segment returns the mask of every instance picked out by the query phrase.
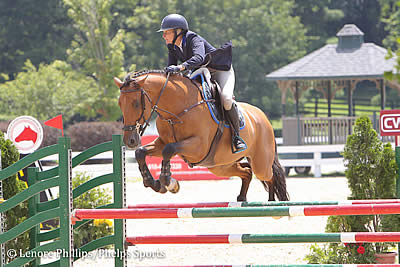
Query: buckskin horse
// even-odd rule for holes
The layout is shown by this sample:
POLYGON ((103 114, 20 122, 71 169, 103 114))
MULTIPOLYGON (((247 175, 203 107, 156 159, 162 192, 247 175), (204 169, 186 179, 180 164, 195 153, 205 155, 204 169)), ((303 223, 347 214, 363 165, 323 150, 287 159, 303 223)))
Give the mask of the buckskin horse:
POLYGON ((269 194, 269 201, 275 201, 275 194, 279 200, 288 200, 288 194, 286 188, 285 174, 278 160, 273 129, 266 115, 258 108, 245 103, 238 103, 239 107, 245 120, 245 127, 239 132, 249 148, 241 152, 234 154, 231 150, 231 133, 227 130, 223 131, 218 144, 212 145, 215 136, 220 124, 216 123, 210 114, 207 103, 201 90, 201 84, 190 79, 180 74, 172 74, 159 70, 147 70, 126 75, 123 82, 119 78, 114 78, 114 82, 120 89, 119 105, 123 115, 123 140, 126 146, 132 149, 136 149, 135 154, 145 187, 151 187, 154 191, 162 193, 168 191, 175 193, 179 191, 179 183, 171 177, 170 166, 170 159, 177 154, 191 166, 198 165, 207 167, 214 175, 227 177, 237 176, 242 179, 241 189, 236 201, 246 201, 247 193, 253 173, 262 183, 265 189, 269 194), (154 113, 157 114, 156 125, 159 135, 157 139, 147 145, 140 147, 140 139, 154 113), (146 164, 146 156, 162 157, 161 175, 157 181, 153 178, 146 164), (242 162, 245 157, 248 162, 242 162))

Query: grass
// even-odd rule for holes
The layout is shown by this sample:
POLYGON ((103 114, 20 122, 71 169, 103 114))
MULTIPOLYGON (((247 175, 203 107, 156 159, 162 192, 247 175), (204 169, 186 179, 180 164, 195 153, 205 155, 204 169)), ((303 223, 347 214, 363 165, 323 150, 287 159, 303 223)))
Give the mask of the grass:
POLYGON ((132 183, 141 182, 142 180, 142 178, 140 177, 127 177, 127 182, 132 183))
MULTIPOLYGON (((345 177, 345 173, 341 172, 331 172, 333 173, 328 173, 322 174, 322 178, 327 177, 345 177)), ((287 176, 290 178, 314 178, 314 174, 313 173, 305 174, 299 174, 295 173, 297 174, 287 176)))
POLYGON ((282 129, 282 120, 280 119, 278 120, 270 120, 270 121, 272 125, 273 129, 282 129))

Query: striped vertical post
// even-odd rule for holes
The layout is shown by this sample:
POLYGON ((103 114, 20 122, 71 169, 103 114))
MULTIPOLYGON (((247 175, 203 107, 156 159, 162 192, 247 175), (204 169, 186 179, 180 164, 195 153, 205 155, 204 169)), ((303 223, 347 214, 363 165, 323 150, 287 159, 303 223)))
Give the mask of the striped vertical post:
POLYGON ((58 141, 59 157, 59 190, 60 230, 60 249, 63 250, 62 256, 60 258, 60 266, 67 267, 73 266, 73 257, 71 257, 73 249, 73 230, 70 222, 71 220, 70 216, 72 212, 72 201, 73 197, 72 192, 72 152, 70 148, 70 138, 66 137, 59 137, 58 141))
MULTIPOLYGON (((6 260, 5 248, 5 244, 1 242, 0 247, 0 267, 1 267, 5 266, 6 260)), ((0 213, 0 234, 3 234, 5 231, 5 217, 3 217, 3 213, 0 213)), ((3 203, 4 199, 3 192, 3 183, 1 179, 0 182, 0 203, 3 203)), ((2 153, 0 148, 0 172, 2 169, 2 162, 1 157, 2 153)))
MULTIPOLYGON (((29 232, 30 244, 30 249, 32 250, 40 246, 40 241, 39 243, 38 237, 40 233, 40 223, 39 225, 35 225, 29 232)), ((36 194, 29 199, 28 202, 29 217, 32 217, 38 213, 37 208, 38 203, 40 203, 40 195, 36 194)), ((36 167, 28 167, 27 174, 28 187, 29 186, 33 186, 37 181, 38 168, 36 167)), ((31 267, 35 267, 40 265, 40 259, 41 258, 37 257, 31 262, 31 267)))
MULTIPOLYGON (((125 208, 126 204, 126 186, 125 163, 125 147, 122 146, 122 139, 121 135, 112 135, 113 153, 113 191, 114 207, 119 209, 125 208)), ((127 266, 127 253, 125 245, 126 233, 126 223, 125 219, 121 219, 117 220, 114 220, 114 247, 115 255, 122 255, 114 258, 115 267, 123 267, 127 266)))
MULTIPOLYGON (((400 135, 396 136, 395 137, 395 155, 397 167, 398 168, 397 170, 396 189, 396 194, 398 199, 400 199, 400 135)), ((398 243, 398 255, 400 255, 400 243, 398 243)), ((400 256, 399 257, 400 259, 400 256)))

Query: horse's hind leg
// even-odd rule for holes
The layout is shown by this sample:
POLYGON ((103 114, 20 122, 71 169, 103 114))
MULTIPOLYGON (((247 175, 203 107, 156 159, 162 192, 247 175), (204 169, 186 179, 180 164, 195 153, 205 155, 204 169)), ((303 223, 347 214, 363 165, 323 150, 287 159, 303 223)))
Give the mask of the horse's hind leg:
POLYGON ((228 165, 220 166, 212 168, 209 168, 210 171, 216 175, 219 176, 229 177, 234 176, 238 176, 242 179, 242 183, 240 193, 237 197, 237 201, 247 201, 247 193, 252 177, 252 171, 250 165, 251 164, 245 163, 235 162, 234 164, 228 165))
POLYGON ((286 189, 286 184, 284 171, 279 163, 277 156, 274 150, 272 150, 271 153, 269 152, 264 155, 257 155, 251 158, 251 164, 253 171, 255 175, 262 183, 264 187, 269 193, 269 201, 275 201, 275 194, 279 200, 284 201, 288 200, 288 195, 286 189))

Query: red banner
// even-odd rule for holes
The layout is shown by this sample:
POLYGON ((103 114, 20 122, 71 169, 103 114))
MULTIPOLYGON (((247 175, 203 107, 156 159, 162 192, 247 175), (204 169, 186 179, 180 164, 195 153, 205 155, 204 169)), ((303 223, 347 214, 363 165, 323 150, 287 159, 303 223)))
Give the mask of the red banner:
MULTIPOLYGON (((204 167, 196 166, 194 168, 190 168, 180 157, 174 156, 171 160, 171 169, 172 177, 178 180, 218 180, 229 179, 229 177, 219 177, 211 173, 208 169, 204 167)), ((154 157, 146 157, 146 162, 151 173, 154 178, 157 180, 160 174, 162 158, 154 157)), ((157 138, 157 136, 150 135, 152 136, 143 136, 141 140, 142 144, 143 145, 147 144, 151 142, 157 138)))

